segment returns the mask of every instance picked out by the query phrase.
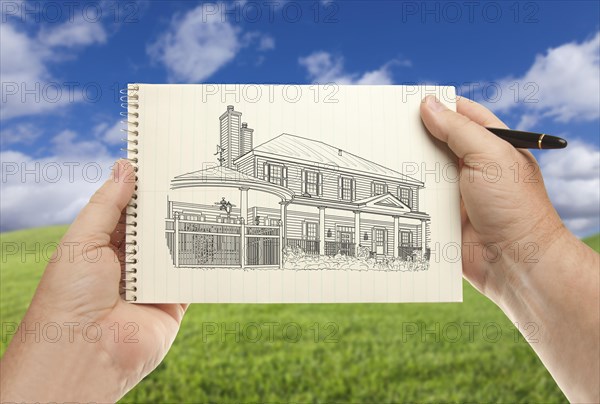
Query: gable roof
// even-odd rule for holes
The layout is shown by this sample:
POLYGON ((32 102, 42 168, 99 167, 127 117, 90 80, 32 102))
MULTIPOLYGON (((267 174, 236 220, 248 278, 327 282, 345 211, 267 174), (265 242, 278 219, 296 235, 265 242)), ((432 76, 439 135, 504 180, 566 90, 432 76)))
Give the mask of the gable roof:
POLYGON ((390 169, 376 163, 320 141, 309 139, 294 135, 284 133, 256 147, 250 152, 245 155, 238 158, 238 160, 253 153, 275 156, 279 156, 288 160, 296 160, 306 162, 310 164, 319 164, 323 167, 336 168, 360 173, 373 176, 385 176, 397 181, 405 182, 423 186, 423 183, 405 175, 395 170, 390 169))
POLYGON ((355 202, 359 207, 380 208, 390 208, 395 210, 399 212, 411 212, 410 208, 394 195, 388 192, 383 194, 372 196, 355 202))

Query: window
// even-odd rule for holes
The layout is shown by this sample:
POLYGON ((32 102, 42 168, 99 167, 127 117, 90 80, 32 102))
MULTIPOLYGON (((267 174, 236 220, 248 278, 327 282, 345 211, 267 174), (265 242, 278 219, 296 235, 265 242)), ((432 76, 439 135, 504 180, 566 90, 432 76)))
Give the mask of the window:
POLYGON ((374 182, 373 185, 373 196, 377 195, 381 195, 386 193, 387 192, 385 183, 374 182))
POLYGON ((317 173, 318 172, 310 171, 305 171, 305 189, 308 194, 317 196, 318 194, 319 196, 319 177, 317 173))
POLYGON ((317 240, 317 223, 311 222, 305 222, 305 231, 306 239, 309 240, 317 240))
POLYGON ((351 178, 345 178, 343 177, 341 181, 341 199, 344 200, 350 201, 354 198, 352 198, 353 194, 353 190, 352 188, 353 182, 351 178))
POLYGON ((269 180, 270 182, 278 185, 282 185, 283 181, 282 182, 283 176, 283 168, 282 166, 270 164, 269 167, 269 180))
POLYGON ((401 242, 402 246, 410 246, 412 243, 412 232, 408 231, 401 231, 401 242))
POLYGON ((400 187, 399 190, 399 199, 410 208, 412 208, 412 191, 410 188, 400 187))

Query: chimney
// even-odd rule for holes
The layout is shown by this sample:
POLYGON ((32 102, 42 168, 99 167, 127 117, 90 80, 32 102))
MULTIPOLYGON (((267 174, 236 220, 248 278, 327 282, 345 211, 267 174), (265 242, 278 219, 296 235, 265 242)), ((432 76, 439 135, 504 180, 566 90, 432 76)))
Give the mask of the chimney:
POLYGON ((241 128, 240 151, 240 156, 245 154, 251 151, 253 147, 253 129, 248 128, 246 121, 241 124, 241 128))
POLYGON ((342 156, 342 149, 338 149, 338 156, 342 156))
POLYGON ((242 113, 234 110, 234 105, 228 105, 226 111, 219 117, 220 123, 220 144, 223 151, 222 154, 223 159, 222 166, 229 168, 234 168, 233 161, 240 156, 241 130, 240 125, 242 113))

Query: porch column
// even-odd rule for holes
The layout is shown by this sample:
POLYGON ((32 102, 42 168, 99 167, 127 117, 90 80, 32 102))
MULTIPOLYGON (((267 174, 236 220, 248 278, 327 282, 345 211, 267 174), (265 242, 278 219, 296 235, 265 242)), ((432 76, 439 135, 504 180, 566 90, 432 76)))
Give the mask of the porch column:
POLYGON ((358 256, 359 248, 359 246, 361 242, 360 219, 360 211, 354 211, 354 234, 355 252, 355 256, 358 256))
POLYGON ((280 237, 282 241, 282 252, 287 246, 287 230, 286 232, 287 226, 287 206, 289 202, 285 201, 281 201, 283 202, 280 202, 280 218, 281 224, 280 233, 280 237))
POLYGON ((426 234, 427 222, 426 220, 422 220, 421 223, 421 250, 424 255, 426 252, 426 234))
POLYGON ((240 236, 240 264, 241 268, 244 268, 246 264, 246 227, 248 204, 248 188, 240 187, 240 215, 241 219, 240 236))
POLYGON ((318 207, 319 211, 319 254, 321 255, 325 255, 325 208, 324 206, 320 206, 318 207))
POLYGON ((177 269, 179 266, 179 257, 180 243, 179 226, 179 222, 180 216, 179 212, 175 212, 173 213, 174 221, 174 252, 173 250, 174 256, 174 265, 177 269))
POLYGON ((240 187, 240 216, 244 219, 245 223, 247 221, 248 211, 248 192, 249 188, 240 187))
POLYGON ((393 257, 398 259, 399 255, 399 244, 400 246, 399 239, 399 216, 395 216, 393 217, 394 221, 394 225, 393 246, 394 250, 393 253, 393 257))

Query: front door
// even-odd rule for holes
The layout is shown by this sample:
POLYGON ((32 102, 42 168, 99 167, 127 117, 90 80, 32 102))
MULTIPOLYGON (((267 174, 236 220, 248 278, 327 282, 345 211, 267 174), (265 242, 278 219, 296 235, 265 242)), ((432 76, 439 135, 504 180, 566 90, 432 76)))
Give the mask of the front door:
POLYGON ((385 229, 375 229, 374 241, 375 243, 375 253, 378 255, 385 255, 385 229))

